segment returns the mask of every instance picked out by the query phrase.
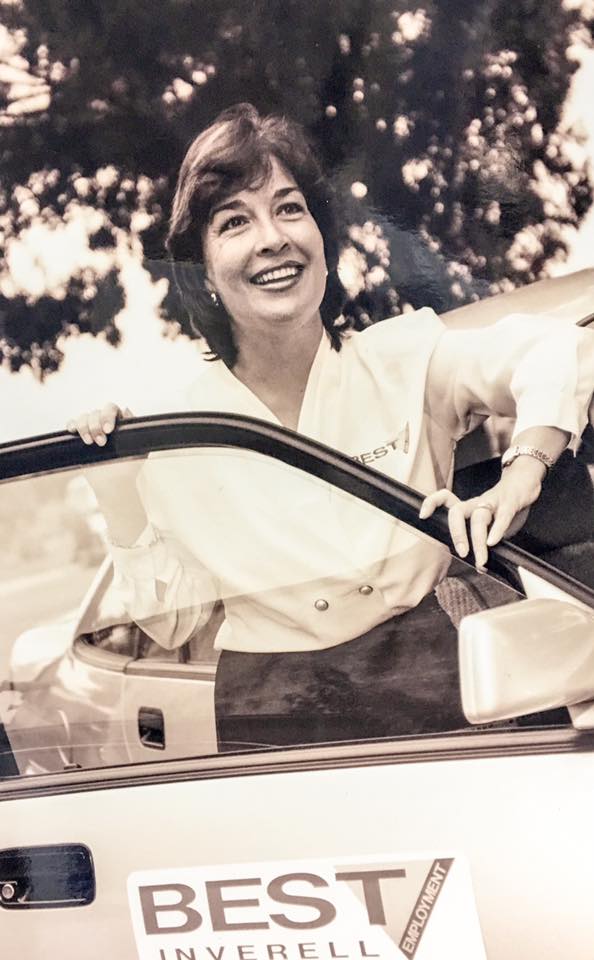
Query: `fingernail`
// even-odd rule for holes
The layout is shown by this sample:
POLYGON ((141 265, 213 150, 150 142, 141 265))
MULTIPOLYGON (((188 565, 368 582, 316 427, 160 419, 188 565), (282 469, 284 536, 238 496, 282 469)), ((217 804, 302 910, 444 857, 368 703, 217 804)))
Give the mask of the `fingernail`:
POLYGON ((114 425, 113 423, 107 421, 103 423, 103 428, 106 433, 109 433, 113 431, 114 425))
POLYGON ((486 542, 488 546, 493 546, 498 542, 498 538, 496 537, 491 534, 489 534, 486 542))
POLYGON ((424 505, 422 505, 419 512, 419 518, 424 520, 427 516, 427 507, 424 505))
POLYGON ((90 435, 88 434, 82 434, 81 437, 84 443, 88 445, 92 444, 92 439, 90 435))
POLYGON ((455 547, 460 557, 466 557, 469 551, 468 546, 464 542, 458 541, 455 543, 455 547))
POLYGON ((101 446, 105 445, 107 441, 106 437, 102 435, 98 435, 96 439, 96 443, 101 446))

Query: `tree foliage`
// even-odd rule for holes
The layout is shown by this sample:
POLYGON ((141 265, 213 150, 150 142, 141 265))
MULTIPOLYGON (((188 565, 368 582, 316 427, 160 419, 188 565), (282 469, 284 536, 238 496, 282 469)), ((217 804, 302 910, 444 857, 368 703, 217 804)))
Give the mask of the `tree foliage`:
MULTIPOLYGON (((2 179, 0 225, 7 259, 0 277, 0 326, 5 360, 14 370, 27 362, 42 376, 60 365, 59 337, 78 331, 101 333, 117 344, 116 314, 124 302, 120 274, 124 248, 143 256, 155 280, 168 274, 163 239, 176 172, 188 143, 225 105, 250 99, 261 111, 283 111, 306 124, 339 191, 345 220, 346 270, 351 279, 348 312, 358 326, 411 306, 429 304, 440 310, 542 276, 550 259, 564 254, 563 226, 578 224, 591 203, 591 187, 577 134, 559 128, 574 64, 566 52, 576 31, 589 29, 578 10, 566 10, 560 0, 427 0, 421 7, 404 0, 249 0, 232 5, 216 0, 160 0, 159 4, 124 0, 23 0, 2 6, 0 85, 2 179), (78 242, 77 257, 67 253, 78 242)), ((164 316, 188 332, 172 284, 161 307, 164 316)))

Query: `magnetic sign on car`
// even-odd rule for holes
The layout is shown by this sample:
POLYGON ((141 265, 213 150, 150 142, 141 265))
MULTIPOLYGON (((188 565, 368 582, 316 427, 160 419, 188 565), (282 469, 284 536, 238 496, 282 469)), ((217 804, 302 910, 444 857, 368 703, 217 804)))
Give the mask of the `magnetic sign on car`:
POLYGON ((368 960, 373 957, 388 960, 440 960, 445 956, 456 956, 458 960, 484 960, 485 954, 467 862, 461 857, 424 854, 413 856, 357 857, 334 860, 280 861, 134 872, 128 879, 128 892, 139 960, 368 960))

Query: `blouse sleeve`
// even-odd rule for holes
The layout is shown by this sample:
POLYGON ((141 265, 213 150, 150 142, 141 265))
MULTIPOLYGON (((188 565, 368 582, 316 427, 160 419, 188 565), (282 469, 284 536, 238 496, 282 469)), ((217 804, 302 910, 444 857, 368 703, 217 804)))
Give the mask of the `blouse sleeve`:
POLYGON ((130 618, 160 645, 167 649, 178 648, 207 622, 217 598, 216 584, 208 572, 179 541, 148 524, 134 546, 124 547, 109 544, 114 566, 114 585, 130 618))
POLYGON ((485 328, 469 330, 444 330, 436 345, 428 369, 426 400, 429 414, 457 439, 474 427, 477 418, 497 414, 516 418, 516 434, 535 426, 554 426, 571 434, 570 446, 575 451, 588 420, 588 410, 594 389, 594 332, 551 317, 513 314, 485 328))

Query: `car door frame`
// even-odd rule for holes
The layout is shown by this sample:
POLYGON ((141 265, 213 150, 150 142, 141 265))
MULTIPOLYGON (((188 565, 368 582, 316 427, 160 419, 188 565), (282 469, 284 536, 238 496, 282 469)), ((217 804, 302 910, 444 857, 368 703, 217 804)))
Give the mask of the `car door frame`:
MULTIPOLYGON (((186 412, 132 419, 122 422, 104 447, 85 445, 78 437, 62 432, 0 445, 0 481, 86 466, 187 447, 235 447, 272 457, 331 484, 349 494, 384 511, 447 546, 452 554, 446 510, 438 510, 430 519, 418 519, 423 496, 411 488, 320 443, 279 426, 242 415, 186 412)), ((94 770, 78 770, 0 782, 0 800, 181 780, 386 763, 399 763, 492 756, 594 750, 594 732, 573 730, 570 726, 561 728, 467 731, 344 744, 270 749, 262 751, 145 763, 94 770)), ((518 567, 528 570, 579 602, 594 608, 594 591, 510 542, 504 541, 490 552, 488 570, 522 589, 515 572, 518 567)))

